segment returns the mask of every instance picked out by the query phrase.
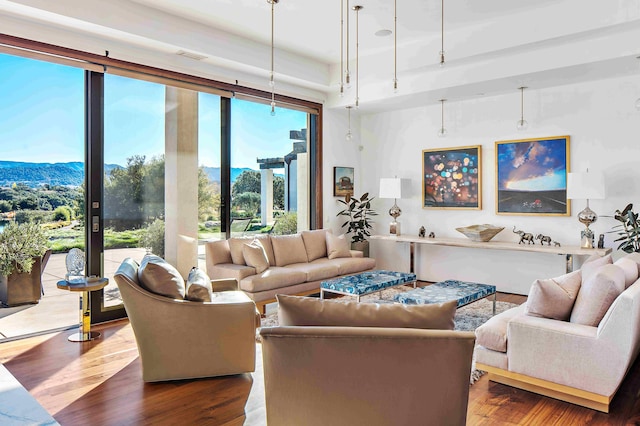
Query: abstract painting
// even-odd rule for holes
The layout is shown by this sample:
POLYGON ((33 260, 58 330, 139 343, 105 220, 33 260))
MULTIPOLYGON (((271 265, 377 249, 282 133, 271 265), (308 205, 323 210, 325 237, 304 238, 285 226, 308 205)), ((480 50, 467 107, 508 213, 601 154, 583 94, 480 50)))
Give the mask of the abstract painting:
POLYGON ((570 215, 570 204, 567 198, 567 177, 569 161, 569 136, 557 136, 545 138, 501 141, 495 142, 496 162, 496 214, 503 214, 545 215, 566 216, 570 215))
POLYGON ((428 149, 422 150, 423 170, 423 185, 422 189, 423 199, 423 208, 481 209, 481 145, 451 148, 428 149))

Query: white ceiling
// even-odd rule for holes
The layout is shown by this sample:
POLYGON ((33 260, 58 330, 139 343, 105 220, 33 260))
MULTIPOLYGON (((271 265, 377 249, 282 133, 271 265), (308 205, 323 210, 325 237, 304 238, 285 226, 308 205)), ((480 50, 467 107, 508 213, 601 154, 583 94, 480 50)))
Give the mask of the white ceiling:
MULTIPOLYGON (((350 0, 350 5, 361 4, 359 37, 360 104, 363 109, 372 111, 401 108, 437 102, 441 97, 454 101, 514 92, 523 84, 533 90, 563 84, 637 73, 640 82, 640 44, 640 0, 482 0, 445 0, 444 42, 447 64, 443 69, 438 66, 438 54, 441 44, 441 0, 398 0, 397 63, 400 92, 393 93, 393 36, 379 37, 374 32, 383 29, 393 30, 393 0, 350 0)), ((109 50, 110 56, 268 90, 267 82, 270 63, 270 5, 264 0, 0 0, 0 27, 4 33, 98 53, 109 50), (176 55, 179 50, 206 56, 201 62, 176 55)), ((276 87, 278 92, 325 103, 328 108, 352 104, 355 98, 353 86, 343 98, 338 96, 340 77, 340 0, 281 0, 275 5, 276 87)), ((351 71, 355 74, 355 13, 350 11, 351 71)))

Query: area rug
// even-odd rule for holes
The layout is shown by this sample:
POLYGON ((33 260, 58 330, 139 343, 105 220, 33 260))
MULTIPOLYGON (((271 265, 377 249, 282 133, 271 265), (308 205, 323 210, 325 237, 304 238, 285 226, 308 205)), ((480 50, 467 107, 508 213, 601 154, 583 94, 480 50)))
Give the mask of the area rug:
MULTIPOLYGON (((454 319, 455 324, 454 329, 461 331, 473 331, 493 316, 492 312, 493 302, 491 298, 485 298, 458 309, 454 319)), ((361 303, 393 303, 393 298, 395 294, 409 290, 411 287, 402 286, 384 290, 381 295, 377 293, 361 297, 361 303)), ((261 319, 261 327, 272 327, 278 325, 277 311, 268 314, 261 319)), ((470 382, 471 385, 480 378, 485 372, 475 369, 475 354, 474 352, 470 382)), ((496 314, 500 313, 518 305, 511 303, 498 301, 496 304, 496 314)), ((356 300, 350 297, 339 297, 331 300, 342 303, 356 300)), ((260 342, 259 328, 256 333, 256 341, 260 342)))

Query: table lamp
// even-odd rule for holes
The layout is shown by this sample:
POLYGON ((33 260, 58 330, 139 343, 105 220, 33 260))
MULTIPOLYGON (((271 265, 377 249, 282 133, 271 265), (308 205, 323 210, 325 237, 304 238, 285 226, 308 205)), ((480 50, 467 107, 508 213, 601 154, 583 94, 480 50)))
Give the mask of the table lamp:
POLYGON ((394 178, 380 178, 380 185, 379 198, 394 198, 394 205, 389 210, 389 215, 394 219, 390 224, 390 234, 396 236, 400 236, 400 223, 396 220, 401 214, 401 209, 397 206, 396 201, 398 198, 402 198, 402 180, 396 177, 394 178))
POLYGON ((581 233, 581 248, 594 248, 594 236, 593 232, 589 227, 592 223, 596 222, 598 217, 596 213, 589 208, 589 199, 605 199, 605 184, 603 172, 589 172, 587 168, 587 172, 572 173, 568 173, 567 186, 567 199, 586 199, 587 205, 585 209, 578 213, 578 220, 587 227, 581 233))

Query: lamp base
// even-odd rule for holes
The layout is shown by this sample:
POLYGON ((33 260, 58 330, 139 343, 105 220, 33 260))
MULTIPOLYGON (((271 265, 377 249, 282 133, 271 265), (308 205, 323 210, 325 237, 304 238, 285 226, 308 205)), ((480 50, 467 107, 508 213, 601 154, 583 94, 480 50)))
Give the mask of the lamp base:
POLYGON ((594 234, 588 227, 581 231, 581 248, 588 248, 590 249, 595 248, 594 241, 594 234))
POLYGON ((400 236, 401 234, 401 224, 395 220, 390 223, 390 230, 389 232, 391 236, 400 236))

